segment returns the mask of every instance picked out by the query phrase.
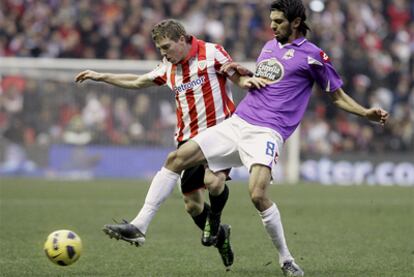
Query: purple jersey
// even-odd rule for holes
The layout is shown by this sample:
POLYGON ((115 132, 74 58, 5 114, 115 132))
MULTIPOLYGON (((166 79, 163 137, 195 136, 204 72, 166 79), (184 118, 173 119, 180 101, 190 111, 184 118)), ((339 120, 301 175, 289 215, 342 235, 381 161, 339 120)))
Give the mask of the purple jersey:
POLYGON ((238 106, 235 113, 244 120, 254 125, 268 127, 278 132, 285 140, 292 134, 299 124, 303 116, 308 104, 312 90, 313 83, 316 81, 323 91, 330 92, 334 91, 342 86, 343 82, 332 65, 327 55, 319 48, 304 38, 299 38, 290 44, 282 45, 274 39, 266 43, 257 61, 255 76, 268 79, 273 82, 262 89, 250 89, 248 93, 238 106))

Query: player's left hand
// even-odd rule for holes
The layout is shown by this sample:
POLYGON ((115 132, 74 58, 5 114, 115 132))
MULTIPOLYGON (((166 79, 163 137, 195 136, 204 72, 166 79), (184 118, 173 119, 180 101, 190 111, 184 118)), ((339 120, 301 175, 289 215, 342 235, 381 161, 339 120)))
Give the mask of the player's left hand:
POLYGON ((235 62, 227 62, 229 63, 225 63, 220 69, 220 72, 229 75, 231 75, 231 72, 233 72, 233 70, 237 72, 242 76, 253 76, 253 72, 250 71, 250 70, 235 62))
POLYGON ((389 113, 386 111, 380 108, 371 108, 369 109, 368 110, 366 116, 369 120, 373 121, 378 122, 382 125, 384 125, 386 122, 389 116, 389 113))

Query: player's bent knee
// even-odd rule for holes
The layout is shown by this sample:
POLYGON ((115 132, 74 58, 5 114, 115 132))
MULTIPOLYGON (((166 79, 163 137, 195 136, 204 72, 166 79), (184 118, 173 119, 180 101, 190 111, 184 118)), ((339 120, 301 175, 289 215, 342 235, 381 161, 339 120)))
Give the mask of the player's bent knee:
POLYGON ((192 216, 196 216, 200 214, 202 212, 203 208, 204 205, 201 205, 201 204, 194 201, 189 200, 185 200, 185 208, 186 212, 192 216))
POLYGON ((255 189, 257 190, 252 190, 250 193, 251 200, 257 210, 262 212, 263 211, 269 208, 274 203, 268 197, 265 190, 259 189, 255 189))
POLYGON ((170 152, 167 157, 166 161, 165 165, 166 163, 166 166, 169 166, 173 164, 175 159, 177 155, 177 151, 172 151, 174 152, 170 152))
POLYGON ((267 198, 263 192, 262 191, 254 190, 250 193, 251 200, 256 207, 262 206, 264 202, 265 203, 267 199, 267 198))
POLYGON ((206 186, 211 194, 216 195, 220 193, 223 190, 226 179, 226 177, 224 176, 219 175, 217 176, 212 174, 209 176, 206 175, 205 179, 204 177, 204 182, 206 186))
POLYGON ((252 195, 251 198, 251 200, 255 206, 259 205, 265 200, 263 196, 259 195, 252 195))
POLYGON ((170 152, 167 157, 166 163, 166 167, 176 172, 178 172, 184 170, 184 160, 181 158, 180 157, 178 153, 178 150, 175 151, 171 152, 170 152))
POLYGON ((175 151, 169 153, 169 154, 166 161, 166 167, 173 171, 178 172, 182 171, 188 168, 196 165, 200 162, 196 159, 194 159, 192 152, 186 151, 183 150, 184 146, 183 147, 175 151))

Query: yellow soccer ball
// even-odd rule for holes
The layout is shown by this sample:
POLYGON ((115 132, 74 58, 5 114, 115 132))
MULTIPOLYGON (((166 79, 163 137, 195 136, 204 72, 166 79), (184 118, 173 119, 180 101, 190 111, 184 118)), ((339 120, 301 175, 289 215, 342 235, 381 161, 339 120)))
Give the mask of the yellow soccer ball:
POLYGON ((82 252, 82 243, 80 238, 75 232, 68 230, 58 230, 51 233, 48 237, 44 245, 44 250, 48 258, 54 263, 61 266, 67 266, 72 264, 78 260, 82 252))

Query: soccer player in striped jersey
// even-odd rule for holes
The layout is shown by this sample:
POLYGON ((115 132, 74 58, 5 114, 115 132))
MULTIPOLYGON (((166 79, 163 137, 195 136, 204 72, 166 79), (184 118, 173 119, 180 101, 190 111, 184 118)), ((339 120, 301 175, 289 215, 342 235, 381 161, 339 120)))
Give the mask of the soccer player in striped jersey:
MULTIPOLYGON (((139 89, 156 85, 167 85, 174 94, 176 105, 177 125, 175 138, 179 147, 198 134, 230 117, 235 109, 230 88, 226 78, 228 78, 241 87, 261 87, 266 84, 263 80, 240 75, 236 70, 224 75, 220 70, 223 65, 233 61, 223 47, 217 44, 205 42, 187 34, 184 28, 179 22, 169 19, 156 24, 152 31, 152 38, 163 57, 162 62, 152 71, 144 75, 100 73, 89 70, 80 73, 75 77, 76 82, 82 82, 88 79, 102 82, 129 89, 139 89)), ((227 268, 233 263, 233 254, 230 243, 230 225, 220 224, 220 216, 228 197, 229 191, 225 183, 230 169, 226 169, 213 173, 203 163, 184 170, 181 180, 181 187, 186 209, 202 232, 202 243, 207 246, 216 245, 227 268), (206 186, 209 191, 210 206, 204 200, 204 190, 206 186)), ((169 183, 171 179, 169 171, 163 168, 156 176, 156 185, 151 185, 142 208, 136 217, 129 223, 106 225, 104 231, 108 234, 132 243, 138 246, 144 243, 148 226, 163 200, 173 191, 174 186, 165 187, 163 183, 169 183)))
MULTIPOLYGON (((279 210, 275 203, 268 196, 267 191, 271 178, 271 172, 277 161, 282 146, 300 123, 309 101, 313 85, 315 81, 338 108, 383 125, 386 124, 389 114, 381 108, 365 108, 357 103, 342 90, 342 81, 327 55, 319 48, 305 38, 307 31, 305 8, 301 0, 277 0, 272 2, 270 10, 271 27, 274 33, 274 38, 265 44, 257 61, 255 76, 267 79, 268 85, 259 89, 252 88, 237 107, 234 116, 206 130, 193 138, 180 148, 169 155, 163 170, 165 176, 163 180, 158 174, 153 181, 153 185, 162 180, 163 185, 167 188, 174 185, 182 170, 199 164, 208 163, 210 169, 214 172, 230 167, 245 165, 250 171, 249 186, 250 197, 260 216, 264 226, 279 254, 279 263, 285 276, 304 276, 304 272, 295 262, 287 246, 279 210)), ((241 67, 230 63, 224 66, 223 71, 234 70, 241 67)))

